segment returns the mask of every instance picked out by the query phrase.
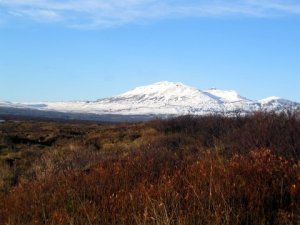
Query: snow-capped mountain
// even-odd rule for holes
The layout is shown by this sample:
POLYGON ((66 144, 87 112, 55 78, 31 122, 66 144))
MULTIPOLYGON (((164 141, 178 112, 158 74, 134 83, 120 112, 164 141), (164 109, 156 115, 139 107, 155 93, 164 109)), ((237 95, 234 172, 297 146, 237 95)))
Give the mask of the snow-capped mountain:
POLYGON ((299 109, 299 103, 295 102, 285 99, 278 97, 272 96, 274 97, 270 97, 260 100, 259 99, 259 104, 260 102, 262 108, 264 109, 276 111, 280 111, 280 110, 288 108, 295 109, 299 109))
POLYGON ((72 113, 83 113, 102 115, 178 115, 193 114, 197 115, 214 114, 219 114, 230 115, 238 112, 243 114, 260 110, 268 110, 281 111, 289 109, 300 109, 300 103, 298 103, 276 97, 267 98, 259 101, 251 100, 241 96, 236 91, 225 91, 214 88, 204 91, 191 87, 185 85, 181 83, 169 82, 160 82, 151 85, 139 87, 125 93, 109 98, 100 99, 96 101, 60 102, 17 103, 5 102, 0 102, 0 113, 2 108, 28 109, 33 110, 72 113))

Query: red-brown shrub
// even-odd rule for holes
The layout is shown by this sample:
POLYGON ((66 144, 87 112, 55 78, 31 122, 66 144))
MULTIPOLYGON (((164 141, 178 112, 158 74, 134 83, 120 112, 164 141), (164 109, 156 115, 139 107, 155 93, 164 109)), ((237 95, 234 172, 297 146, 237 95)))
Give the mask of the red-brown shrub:
MULTIPOLYGON (((299 160, 300 146, 300 123, 296 114, 287 113, 279 114, 261 112, 250 116, 227 118, 219 116, 195 117, 188 116, 161 121, 156 121, 143 124, 122 124, 118 130, 118 125, 101 126, 89 125, 81 129, 77 125, 68 126, 63 124, 62 134, 56 133, 55 145, 38 147, 34 141, 34 149, 41 150, 27 158, 25 154, 13 159, 13 163, 5 166, 6 170, 0 181, 6 186, 0 194, 0 224, 10 225, 33 224, 123 224, 169 224, 192 224, 215 225, 223 224, 250 225, 274 225, 300 224, 300 164, 299 160), (6 174, 12 174, 17 171, 18 175, 14 183, 8 183, 6 174), (151 133, 151 138, 144 137, 151 133), (144 128, 148 132, 141 132, 144 128)), ((32 147, 20 143, 19 149, 32 147)), ((35 137, 41 135, 33 131, 35 137)))
POLYGON ((69 170, 48 178, 43 182, 33 182, 27 186, 20 185, 14 188, 4 199, 5 209, 1 208, 1 213, 4 223, 19 224, 70 224, 70 220, 74 224, 132 224, 136 223, 153 224, 163 224, 169 220, 168 224, 279 224, 289 214, 289 221, 295 223, 299 221, 299 186, 300 166, 275 155, 269 150, 255 150, 244 156, 236 155, 227 162, 220 159, 220 156, 210 152, 206 152, 195 160, 184 163, 180 166, 169 169, 169 156, 157 161, 149 155, 138 155, 124 159, 118 159, 99 163, 88 172, 69 170), (157 172, 153 176, 153 170, 157 172))

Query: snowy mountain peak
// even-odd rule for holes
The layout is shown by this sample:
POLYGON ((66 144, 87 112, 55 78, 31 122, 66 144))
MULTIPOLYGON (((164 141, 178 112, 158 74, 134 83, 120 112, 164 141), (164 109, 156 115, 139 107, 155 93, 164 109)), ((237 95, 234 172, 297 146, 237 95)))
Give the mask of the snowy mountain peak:
POLYGON ((261 104, 262 109, 272 110, 277 111, 281 111, 282 109, 287 110, 295 110, 300 109, 300 104, 286 99, 274 96, 257 101, 261 104))
POLYGON ((236 91, 232 90, 222 90, 215 88, 211 88, 208 90, 204 92, 207 93, 213 96, 218 98, 220 100, 224 102, 234 102, 245 101, 249 101, 248 99, 239 95, 236 91))
POLYGON ((276 96, 272 96, 261 100, 258 101, 262 104, 267 104, 274 101, 279 101, 284 99, 276 96))
POLYGON ((146 86, 178 86, 176 87, 182 86, 186 86, 186 85, 180 82, 176 82, 164 81, 159 81, 161 82, 157 82, 146 86))
POLYGON ((178 82, 170 82, 164 81, 145 86, 139 87, 120 95, 98 102, 103 104, 107 103, 117 105, 118 108, 121 104, 126 111, 137 111, 142 112, 146 114, 191 114, 196 112, 201 113, 210 111, 214 108, 215 109, 222 110, 220 105, 219 100, 197 89, 183 84, 178 82))
POLYGON ((164 82, 160 82, 145 86, 138 87, 132 90, 118 96, 119 97, 130 97, 139 95, 143 95, 147 96, 152 95, 158 96, 159 95, 169 95, 181 93, 186 92, 186 94, 188 94, 192 92, 198 91, 197 89, 193 88, 190 87, 178 82, 174 82, 162 81, 164 82))
POLYGON ((182 115, 186 114, 203 115, 211 114, 234 115, 238 112, 245 114, 260 110, 275 111, 282 111, 288 109, 300 110, 300 104, 298 103, 277 97, 272 97, 257 101, 248 99, 239 95, 236 91, 230 90, 222 90, 215 88, 210 89, 206 91, 202 91, 196 88, 188 86, 178 82, 172 82, 165 81, 139 87, 114 97, 100 99, 96 101, 74 102, 42 102, 29 104, 23 103, 16 103, 0 102, 0 108, 35 110, 48 112, 49 111, 71 113, 82 113, 104 115, 108 114, 123 115, 182 115))

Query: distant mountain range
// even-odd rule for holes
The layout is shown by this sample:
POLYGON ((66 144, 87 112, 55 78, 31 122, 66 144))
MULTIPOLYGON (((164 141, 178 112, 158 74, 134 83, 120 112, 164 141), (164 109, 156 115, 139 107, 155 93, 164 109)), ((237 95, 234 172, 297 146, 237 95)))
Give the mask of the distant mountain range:
POLYGON ((257 101, 240 96, 237 92, 231 90, 227 91, 216 89, 214 88, 204 91, 179 83, 165 81, 146 86, 138 87, 132 90, 117 96, 91 101, 59 102, 16 103, 4 101, 0 101, 0 115, 15 115, 38 116, 53 118, 64 118, 100 120, 117 120, 123 117, 139 120, 145 118, 160 117, 191 114, 196 115, 220 114, 227 116, 233 115, 237 113, 245 114, 261 110, 280 112, 286 110, 300 110, 300 103, 295 102, 277 97, 271 97, 257 101))

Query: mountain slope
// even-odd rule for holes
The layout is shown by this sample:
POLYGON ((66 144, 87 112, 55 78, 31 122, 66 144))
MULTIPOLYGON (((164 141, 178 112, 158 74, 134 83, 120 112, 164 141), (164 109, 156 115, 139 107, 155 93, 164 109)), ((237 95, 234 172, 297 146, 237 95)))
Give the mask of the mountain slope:
POLYGON ((258 101, 253 101, 241 96, 236 91, 226 91, 215 89, 211 89, 204 91, 178 83, 165 81, 146 86, 139 87, 114 97, 101 99, 94 101, 60 102, 52 102, 22 103, 0 102, 0 114, 1 112, 1 107, 20 109, 26 109, 44 111, 52 111, 56 112, 107 115, 175 115, 194 114, 198 115, 213 114, 218 114, 231 115, 237 112, 244 114, 260 110, 267 110, 282 111, 288 109, 300 109, 300 104, 295 102, 276 97, 272 97, 258 101))
POLYGON ((110 106, 110 108, 122 110, 122 112, 132 113, 161 114, 186 114, 195 112, 204 113, 215 111, 222 111, 223 107, 220 101, 195 88, 187 86, 181 83, 164 82, 160 82, 151 85, 139 87, 118 96, 97 101, 98 104, 105 106, 110 106))
POLYGON ((273 97, 266 98, 259 101, 260 105, 261 103, 261 108, 263 109, 276 111, 285 110, 292 110, 299 109, 299 103, 295 102, 285 99, 278 97, 273 96, 273 97))

